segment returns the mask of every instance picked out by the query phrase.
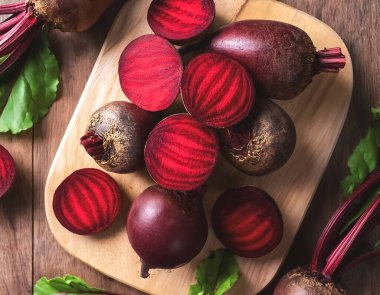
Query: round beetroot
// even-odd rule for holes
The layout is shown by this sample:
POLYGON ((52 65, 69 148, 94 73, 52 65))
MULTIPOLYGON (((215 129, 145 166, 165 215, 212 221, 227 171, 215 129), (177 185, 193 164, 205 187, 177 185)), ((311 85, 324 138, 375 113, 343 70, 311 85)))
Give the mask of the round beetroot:
POLYGON ((119 76, 121 87, 123 91, 129 100, 142 109, 149 111, 160 111, 165 109, 171 105, 175 100, 179 92, 181 79, 183 71, 183 67, 181 59, 177 51, 168 41, 161 37, 154 35, 143 35, 130 43, 124 50, 120 58, 119 65, 119 76))
POLYGON ((194 258, 202 249, 206 241, 208 233, 208 226, 201 203, 202 191, 178 192, 167 190, 156 185, 150 187, 143 191, 133 203, 128 215, 127 227, 127 231, 130 243, 141 259, 141 277, 145 278, 149 276, 149 269, 154 268, 159 268, 168 269, 180 266, 194 258))
POLYGON ((158 120, 156 114, 142 110, 131 103, 123 101, 114 101, 103 106, 96 111, 91 117, 85 135, 81 137, 81 143, 84 147, 89 155, 92 156, 99 166, 108 171, 116 173, 127 173, 135 171, 142 167, 144 163, 143 153, 146 140, 150 131, 151 131, 158 120))
POLYGON ((239 63, 232 59, 215 53, 207 53, 196 56, 186 67, 181 84, 183 102, 188 112, 206 125, 217 128, 224 128, 234 125, 246 117, 251 111, 255 96, 255 90, 251 79, 248 73, 239 63))
POLYGON ((268 194, 261 190, 253 186, 245 186, 243 187, 233 188, 226 191, 218 198, 213 207, 212 212, 212 222, 215 233, 219 239, 227 249, 240 256, 251 258, 261 257, 271 252, 281 241, 283 234, 283 223, 281 214, 276 204, 268 194))
POLYGON ((176 0, 153 0, 149 8, 147 17, 149 25, 156 34, 178 44, 182 44, 187 41, 189 41, 201 34, 210 27, 215 17, 215 4, 213 0, 194 0, 190 1, 176 0))
POLYGON ((187 191, 195 189, 203 184, 207 179, 211 173, 217 161, 218 153, 218 140, 214 131, 206 126, 202 125, 199 121, 187 114, 177 114, 168 117, 157 124, 150 134, 146 143, 144 154, 147 169, 154 181, 161 185, 164 188, 183 191, 187 191))
POLYGON ((97 233, 106 229, 112 224, 117 215, 120 205, 120 190, 116 182, 106 173, 100 170, 91 168, 85 168, 76 171, 69 175, 57 188, 54 194, 53 201, 53 209, 56 217, 61 224, 67 229, 75 234, 84 235, 89 235, 97 233))
POLYGON ((6 148, 1 145, 0 146, 0 198, 4 196, 5 195, 12 185, 15 179, 16 175, 16 168, 15 163, 13 158, 7 150, 6 148))

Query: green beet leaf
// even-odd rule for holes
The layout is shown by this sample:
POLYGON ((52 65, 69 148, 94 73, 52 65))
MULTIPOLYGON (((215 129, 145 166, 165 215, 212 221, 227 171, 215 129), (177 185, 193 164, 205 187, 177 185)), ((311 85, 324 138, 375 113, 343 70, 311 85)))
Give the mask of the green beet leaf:
MULTIPOLYGON (((32 45, 28 51, 21 69, 17 71, 14 70, 10 73, 0 77, 0 132, 10 132, 15 134, 30 128, 43 117, 46 115, 57 94, 57 89, 59 81, 59 70, 57 61, 54 55, 50 50, 48 41, 46 36, 41 34, 32 45)), ((4 56, 0 61, 4 60, 4 56)))
POLYGON ((219 249, 211 253, 209 257, 202 261, 197 270, 196 276, 197 284, 191 285, 189 290, 188 295, 220 295, 224 294, 231 289, 238 279, 239 275, 239 267, 232 253, 224 249, 219 249))
POLYGON ((76 295, 78 294, 83 295, 90 294, 107 295, 106 291, 97 288, 93 288, 87 285, 87 283, 77 277, 71 275, 67 275, 63 277, 57 277, 52 279, 48 279, 45 277, 40 278, 36 283, 33 290, 33 295, 48 295, 59 294, 76 295))
POLYGON ((380 239, 375 245, 376 250, 377 249, 380 249, 380 239))
MULTIPOLYGON (((348 160, 349 175, 341 182, 341 186, 343 194, 346 198, 351 195, 355 188, 365 180, 369 174, 375 170, 380 164, 380 108, 373 108, 372 111, 374 122, 369 128, 367 134, 361 139, 351 155, 348 160)), ((374 188, 369 192, 367 197, 358 205, 358 209, 351 217, 342 229, 341 233, 345 232, 363 213, 380 193, 380 185, 374 188)))

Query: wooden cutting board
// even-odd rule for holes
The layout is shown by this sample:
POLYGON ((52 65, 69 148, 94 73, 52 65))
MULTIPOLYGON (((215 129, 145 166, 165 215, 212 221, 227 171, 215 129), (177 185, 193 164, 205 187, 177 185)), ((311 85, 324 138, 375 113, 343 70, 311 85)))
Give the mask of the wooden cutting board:
MULTIPOLYGON (((340 38, 331 28, 314 18, 302 12, 278 2, 267 0, 216 0, 217 12, 217 25, 228 23, 235 19, 272 19, 290 23, 303 29, 310 35, 318 49, 340 46, 347 58, 347 66, 338 75, 330 74, 322 74, 314 78, 313 83, 298 97, 290 101, 277 102, 290 114, 295 123, 298 137, 295 151, 291 159, 284 167, 272 174, 262 177, 250 177, 240 173, 226 163, 222 157, 208 183, 209 188, 204 200, 205 209, 208 216, 213 202, 226 188, 237 185, 253 184, 265 190, 274 197, 282 212, 285 224, 284 238, 274 252, 259 259, 248 259, 238 258, 241 271, 241 279, 229 294, 255 294, 264 288, 274 277, 285 257, 301 223, 332 153, 345 120, 350 102, 353 82, 352 64, 346 46, 340 38)), ((124 192, 121 211, 114 225, 103 233, 89 237, 79 236, 71 233, 62 227, 55 217, 52 208, 52 199, 54 191, 61 181, 76 169, 97 166, 79 144, 79 138, 84 133, 89 116, 99 107, 110 101, 125 99, 118 82, 117 67, 120 54, 126 45, 136 37, 151 32, 146 20, 146 12, 151 0, 130 0, 121 10, 106 40, 55 157, 48 176, 45 193, 46 214, 51 229, 58 242, 71 254, 106 275, 148 293, 173 295, 186 294, 189 286, 194 280, 195 270, 200 261, 215 249, 221 247, 210 227, 208 240, 202 252, 190 263, 173 271, 161 270, 153 270, 149 279, 139 279, 139 259, 129 244, 125 229, 125 224, 129 205, 140 192, 153 183, 144 169, 132 174, 122 175, 112 174, 124 192)))

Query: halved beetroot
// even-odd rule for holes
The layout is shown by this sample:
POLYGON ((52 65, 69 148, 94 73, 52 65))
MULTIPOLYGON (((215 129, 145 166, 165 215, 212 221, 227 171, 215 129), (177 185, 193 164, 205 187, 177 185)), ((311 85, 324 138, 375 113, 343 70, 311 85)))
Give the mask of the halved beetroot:
POLYGON ((187 191, 195 189, 201 186, 207 179, 211 173, 217 161, 219 149, 217 136, 214 130, 205 126, 188 114, 177 114, 168 117, 160 122, 151 132, 146 143, 144 154, 147 169, 154 181, 163 187, 169 189, 183 191, 187 191))
POLYGON ((212 220, 214 231, 218 238, 224 245, 227 248, 237 255, 250 258, 254 258, 263 256, 269 253, 279 244, 282 239, 283 233, 283 223, 280 211, 272 198, 265 192, 253 186, 244 186, 227 190, 218 198, 213 207, 212 214, 212 220))
POLYGON ((144 35, 132 41, 126 48, 121 55, 119 63, 119 78, 122 90, 130 101, 139 107, 147 111, 160 111, 165 109, 171 105, 175 100, 179 92, 181 79, 183 71, 183 66, 180 56, 177 51, 168 41, 161 37, 154 35, 144 35))
POLYGON ((104 230, 110 226, 115 219, 118 213, 120 205, 120 190, 114 179, 106 173, 100 170, 91 168, 86 168, 75 171, 70 175, 59 185, 54 194, 53 201, 53 210, 59 222, 67 229, 75 234, 84 235, 89 235, 97 233, 104 230))
POLYGON ((12 185, 15 179, 16 173, 16 168, 15 163, 13 158, 7 150, 6 148, 1 145, 0 146, 0 198, 4 196, 5 195, 12 185))
POLYGON ((184 72, 181 86, 183 102, 188 112, 208 126, 219 128, 225 128, 236 124, 247 117, 252 108, 255 98, 255 89, 252 81, 247 71, 236 61, 228 57, 213 53, 205 53, 198 56, 191 60, 184 72))
POLYGON ((156 34, 165 38, 177 44, 183 44, 197 37, 210 27, 215 17, 215 4, 213 0, 194 0, 190 1, 176 0, 153 0, 149 8, 147 19, 151 28, 156 34))

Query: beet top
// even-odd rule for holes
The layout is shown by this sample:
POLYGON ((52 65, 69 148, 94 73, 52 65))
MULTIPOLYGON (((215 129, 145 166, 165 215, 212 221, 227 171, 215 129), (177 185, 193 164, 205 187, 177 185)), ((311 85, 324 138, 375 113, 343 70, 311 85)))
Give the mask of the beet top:
POLYGON ((186 41, 193 39, 202 33, 211 26, 215 16, 215 4, 213 0, 194 0, 190 1, 176 0, 153 0, 149 8, 147 19, 150 26, 156 34, 169 40, 174 43, 181 44, 186 41))
POLYGON ((150 134, 146 143, 144 154, 147 169, 154 181, 159 184, 164 188, 183 191, 187 191, 195 189, 202 185, 207 179, 211 173, 217 161, 218 153, 218 140, 215 132, 210 128, 201 124, 198 120, 187 114, 177 114, 168 117, 157 124, 150 134))
POLYGON ((177 51, 168 41, 161 37, 154 35, 144 35, 132 41, 126 48, 121 55, 119 63, 119 78, 121 87, 128 99, 142 109, 149 111, 160 111, 165 109, 171 105, 175 100, 179 92, 181 79, 183 71, 182 61, 177 51))
POLYGON ((117 184, 111 176, 101 170, 90 168, 85 168, 76 171, 69 175, 57 188, 54 194, 53 201, 53 209, 56 217, 61 224, 67 229, 75 234, 84 235, 89 235, 97 233, 104 230, 110 226, 116 218, 120 205, 120 190, 117 184))
POLYGON ((0 198, 4 196, 10 188, 12 185, 15 179, 16 175, 16 168, 15 163, 13 158, 6 148, 1 145, 0 146, 0 198))
POLYGON ((283 223, 280 211, 272 198, 265 192, 253 186, 242 186, 244 187, 233 188, 226 191, 218 198, 213 207, 212 212, 212 220, 213 228, 217 237, 224 245, 228 249, 240 256, 251 258, 261 257, 271 252, 281 242, 283 234, 283 223))
POLYGON ((266 20, 245 20, 230 24, 222 28, 211 37, 209 45, 212 51, 234 58, 242 64, 251 74, 256 84, 258 92, 263 95, 275 99, 290 99, 300 94, 311 81, 314 75, 320 72, 337 72, 345 66, 345 58, 342 54, 340 48, 336 48, 328 49, 317 52, 310 37, 302 30, 292 25, 276 21, 266 20))
POLYGON ((188 112, 208 126, 219 128, 229 127, 237 123, 246 117, 251 111, 255 96, 255 90, 251 79, 248 73, 239 63, 232 59, 215 53, 206 53, 197 56, 189 63, 185 69, 181 85, 183 102, 188 112))

